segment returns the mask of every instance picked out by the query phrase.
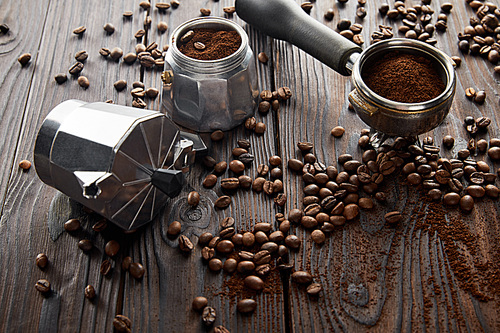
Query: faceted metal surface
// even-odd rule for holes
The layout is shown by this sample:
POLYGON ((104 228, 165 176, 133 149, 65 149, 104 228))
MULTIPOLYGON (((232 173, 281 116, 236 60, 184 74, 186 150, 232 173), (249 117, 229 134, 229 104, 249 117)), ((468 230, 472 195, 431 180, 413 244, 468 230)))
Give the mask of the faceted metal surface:
POLYGON ((175 124, 162 113, 103 103, 88 103, 71 100, 60 104, 48 115, 39 132, 35 146, 34 157, 36 170, 41 180, 110 220, 125 229, 134 229, 150 221, 165 203, 170 195, 176 195, 181 189, 183 182, 182 172, 188 171, 188 165, 194 158, 193 141, 181 139, 179 130, 175 124), (161 182, 163 191, 152 185, 152 176, 156 173, 156 178, 165 177, 155 182, 161 182))

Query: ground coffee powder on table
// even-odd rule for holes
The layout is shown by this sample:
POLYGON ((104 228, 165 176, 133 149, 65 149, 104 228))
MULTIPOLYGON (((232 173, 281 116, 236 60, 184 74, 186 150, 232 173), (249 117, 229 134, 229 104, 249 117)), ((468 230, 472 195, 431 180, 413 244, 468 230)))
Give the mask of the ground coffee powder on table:
POLYGON ((431 60, 420 56, 396 52, 390 52, 377 61, 370 67, 363 70, 362 77, 367 86, 377 94, 393 101, 407 103, 418 103, 430 100, 441 94, 445 90, 445 85, 432 65, 431 60))
POLYGON ((180 45, 177 46, 181 52, 189 57, 201 60, 214 60, 224 58, 236 52, 241 45, 242 42, 241 37, 236 31, 229 31, 204 28, 192 29, 193 37, 184 43, 182 43, 182 38, 180 45))

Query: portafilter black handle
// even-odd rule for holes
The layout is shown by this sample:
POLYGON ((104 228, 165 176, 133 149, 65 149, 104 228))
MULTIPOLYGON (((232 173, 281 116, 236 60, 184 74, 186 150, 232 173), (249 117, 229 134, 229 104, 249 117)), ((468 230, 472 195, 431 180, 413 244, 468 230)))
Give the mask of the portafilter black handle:
POLYGON ((322 24, 310 16, 301 8, 299 4, 292 0, 236 0, 235 5, 238 16, 248 23, 270 36, 277 39, 288 41, 330 67, 337 72, 343 75, 350 75, 353 62, 352 54, 362 52, 360 47, 326 26, 322 24))

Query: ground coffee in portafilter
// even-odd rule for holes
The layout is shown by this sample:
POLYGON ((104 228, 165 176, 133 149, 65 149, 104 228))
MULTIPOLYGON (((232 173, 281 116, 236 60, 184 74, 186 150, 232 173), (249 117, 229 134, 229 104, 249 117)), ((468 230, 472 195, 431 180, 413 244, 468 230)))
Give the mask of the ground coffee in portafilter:
POLYGON ((445 85, 433 65, 431 60, 421 56, 397 52, 389 52, 370 66, 363 69, 362 76, 363 80, 369 88, 377 94, 393 101, 405 103, 421 103, 432 99, 440 95, 445 90, 445 85))
POLYGON ((212 60, 221 59, 231 55, 238 50, 242 43, 241 36, 235 31, 220 30, 205 28, 197 28, 199 29, 188 30, 180 39, 178 47, 182 53, 189 57, 201 60, 212 60))

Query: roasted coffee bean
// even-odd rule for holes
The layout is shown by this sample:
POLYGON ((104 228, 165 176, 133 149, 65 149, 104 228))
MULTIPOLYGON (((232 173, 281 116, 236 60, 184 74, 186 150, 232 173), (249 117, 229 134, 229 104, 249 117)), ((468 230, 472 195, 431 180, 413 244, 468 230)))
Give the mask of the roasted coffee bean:
POLYGON ((173 221, 173 222, 169 224, 167 231, 167 235, 175 237, 176 236, 180 234, 182 228, 181 223, 177 221, 173 221))
POLYGON ((488 149, 488 156, 489 156, 491 160, 495 161, 500 159, 500 147, 495 146, 488 149))
POLYGON ((300 284, 310 284, 312 281, 312 276, 309 272, 303 271, 296 271, 291 275, 292 281, 293 281, 300 284))
POLYGON ((482 172, 473 172, 469 177, 469 181, 474 184, 476 185, 480 185, 484 183, 484 177, 482 172))
POLYGON ((238 264, 237 260, 232 258, 227 258, 223 265, 223 269, 226 273, 231 274, 235 272, 238 264))
POLYGON ((288 235, 285 239, 285 244, 290 248, 294 249, 298 249, 299 248, 301 244, 301 240, 295 235, 288 235))
POLYGON ((35 262, 37 267, 41 268, 39 269, 43 269, 47 266, 48 262, 48 258, 46 254, 42 253, 41 253, 37 255, 35 262))
POLYGON ((486 151, 488 147, 488 142, 486 140, 482 139, 481 139, 476 142, 477 149, 478 151, 482 153, 486 152, 486 151))
POLYGON ((79 62, 77 62, 72 66, 70 67, 69 72, 72 75, 77 75, 82 71, 84 67, 83 63, 79 62))
POLYGON ((257 276, 253 275, 249 275, 251 276, 247 276, 244 280, 244 285, 248 288, 253 290, 258 291, 262 290, 264 287, 264 283, 262 279, 257 276))
POLYGON ((49 293, 51 289, 51 285, 49 281, 45 279, 41 279, 36 282, 35 287, 36 290, 43 294, 47 294, 49 293))
POLYGON ((211 248, 215 248, 219 241, 220 241, 220 237, 218 236, 214 236, 216 237, 213 237, 210 241, 208 245, 211 248))
POLYGON ((304 165, 303 164, 300 160, 294 159, 289 159, 288 162, 288 167, 292 170, 297 172, 301 171, 304 165))
POLYGON ((485 194, 489 197, 494 198, 498 198, 500 193, 500 190, 495 185, 489 184, 485 186, 485 194))
POLYGON ((222 161, 218 163, 214 166, 214 172, 218 174, 221 174, 225 172, 227 168, 227 162, 223 161, 222 161))
MULTIPOLYGON (((206 245, 212 240, 213 236, 210 232, 206 232, 202 234, 199 237, 198 243, 201 245, 206 245)), ((180 223, 179 224, 180 226, 180 223)))
POLYGON ((201 254, 203 259, 207 261, 208 261, 213 258, 214 254, 215 254, 215 250, 214 249, 207 246, 203 248, 202 247, 201 254))
POLYGON ((203 322, 205 326, 209 326, 213 325, 216 319, 216 313, 215 309, 209 306, 207 306, 203 309, 202 316, 202 322, 203 322))
POLYGON ((484 173, 483 175, 485 183, 494 183, 496 179, 497 176, 493 173, 491 173, 487 172, 489 173, 484 173))
POLYGON ((208 304, 208 299, 202 296, 198 296, 194 298, 192 302, 192 309, 196 311, 200 311, 204 309, 208 304))
POLYGON ((358 141, 358 146, 363 149, 368 149, 366 148, 370 147, 370 137, 366 135, 362 136, 361 136, 358 141))
POLYGON ((468 195, 465 195, 460 199, 459 204, 461 209, 465 212, 471 212, 474 207, 474 200, 472 196, 468 195))
POLYGON ((473 99, 474 102, 480 104, 484 103, 484 102, 486 98, 486 92, 481 90, 476 93, 473 99))
POLYGON ((87 89, 89 87, 90 83, 87 77, 83 76, 79 76, 77 80, 77 82, 82 88, 87 89))
POLYGON ((105 246, 105 252, 109 257, 113 257, 117 255, 119 251, 120 247, 119 243, 118 242, 114 240, 111 240, 107 242, 105 246))
POLYGON ((232 217, 225 217, 219 224, 219 225, 222 229, 229 228, 233 227, 235 222, 234 218, 232 217))
POLYGON ((81 227, 80 221, 77 219, 70 219, 64 223, 64 229, 69 232, 73 232, 79 230, 81 227))
POLYGON ((234 190, 238 188, 239 186, 239 179, 237 178, 226 178, 221 180, 221 188, 222 188, 226 190, 234 190))
POLYGON ((353 159, 352 155, 348 154, 343 154, 337 157, 339 158, 337 159, 339 164, 343 165, 347 162, 352 160, 353 159))
MULTIPOLYGON (((112 269, 112 265, 110 261, 108 260, 104 260, 101 264, 100 269, 100 273, 105 276, 109 275, 112 269)), ((129 268, 130 270, 130 267, 129 268)))
POLYGON ((275 204, 281 207, 282 207, 286 204, 287 200, 287 197, 285 193, 279 193, 274 199, 275 204))
POLYGON ((233 227, 229 227, 229 228, 224 229, 220 231, 220 238, 225 239, 231 239, 235 234, 235 229, 233 227))
POLYGON ((384 216, 386 223, 393 225, 398 223, 402 221, 402 216, 400 212, 398 211, 394 211, 388 213, 384 216))
POLYGON ((374 207, 374 203, 373 203, 372 199, 368 198, 361 198, 358 200, 358 204, 361 209, 368 210, 373 208, 374 207))
POLYGON ((442 196, 442 194, 441 190, 437 189, 432 189, 426 194, 433 200, 440 200, 442 196))
POLYGON ((293 223, 299 223, 303 216, 303 212, 300 210, 295 208, 290 210, 288 216, 288 220, 293 223))
POLYGON ((194 207, 198 205, 200 201, 200 195, 199 193, 195 191, 191 191, 188 195, 187 198, 187 202, 189 205, 194 207))
POLYGON ((249 189, 252 185, 252 181, 251 177, 244 175, 242 175, 238 177, 238 181, 240 188, 245 189, 249 189))
POLYGON ((91 285, 88 285, 85 287, 84 294, 86 298, 91 300, 95 298, 96 294, 95 292, 95 288, 91 285))
POLYGON ((311 142, 299 142, 298 141, 297 146, 302 152, 307 152, 311 150, 314 146, 311 142))
MULTIPOLYGON (((218 253, 227 254, 231 253, 234 249, 234 245, 230 240, 224 239, 223 239, 216 245, 216 249, 218 253)), ((233 233, 234 235, 234 231, 233 229, 233 233)), ((224 229, 227 230, 229 229, 224 229)))
POLYGON ((251 299, 242 299, 237 302, 237 311, 241 313, 249 313, 254 312, 257 307, 257 303, 255 300, 251 299))
POLYGON ((232 160, 229 164, 229 169, 233 172, 237 174, 241 173, 245 170, 245 166, 243 162, 239 160, 232 160))
POLYGON ((253 263, 254 261, 255 265, 260 265, 267 264, 269 263, 271 259, 270 252, 266 250, 262 250, 254 254, 253 263))
POLYGON ((222 269, 223 265, 222 261, 220 259, 216 258, 213 258, 209 260, 208 265, 209 269, 214 272, 218 272, 222 269))
POLYGON ((54 78, 55 80, 58 84, 62 84, 67 81, 68 78, 66 74, 62 73, 56 74, 54 78))
POLYGON ((131 332, 131 320, 127 317, 123 315, 116 315, 114 319, 113 320, 113 325, 116 331, 119 332, 131 332))
POLYGON ((307 185, 303 190, 304 194, 308 196, 315 195, 319 192, 320 188, 315 184, 309 184, 311 185, 307 185))
POLYGON ((479 185, 470 185, 465 189, 467 193, 471 196, 475 198, 480 198, 484 196, 485 194, 485 189, 479 185))
POLYGON ((276 178, 274 179, 281 178, 282 178, 283 174, 282 170, 280 168, 276 167, 274 168, 270 171, 270 174, 271 178, 276 178))
POLYGON ((346 219, 347 220, 352 220, 358 216, 359 214, 359 208, 357 204, 352 203, 345 206, 343 211, 343 215, 346 219))
POLYGON ((86 27, 85 26, 81 26, 79 27, 74 29, 73 32, 75 34, 79 35, 83 34, 86 30, 86 27))
POLYGON ((311 239, 317 244, 322 244, 324 243, 326 239, 325 235, 321 230, 317 229, 315 230, 313 230, 311 234, 311 239))
POLYGON ((193 244, 187 236, 183 235, 180 235, 178 241, 179 245, 179 249, 183 252, 189 253, 190 252, 194 249, 194 245, 193 244))
POLYGON ((274 192, 274 183, 271 181, 265 181, 263 185, 263 191, 268 195, 272 195, 274 192))
POLYGON ((89 252, 93 248, 93 244, 92 241, 85 239, 78 241, 78 246, 81 250, 85 252, 89 252))
POLYGON ((130 267, 130 265, 133 261, 131 257, 129 256, 127 256, 122 259, 122 261, 121 266, 123 271, 128 271, 130 267))
POLYGON ((249 130, 254 130, 256 126, 256 122, 257 124, 255 117, 249 117, 245 122, 245 128, 249 130))
POLYGON ((255 234, 255 240, 258 244, 262 244, 268 242, 269 240, 268 236, 264 232, 260 231, 257 231, 255 234))
POLYGON ((215 130, 217 131, 212 132, 210 136, 211 140, 215 142, 223 140, 225 136, 223 131, 219 130, 215 130))
POLYGON ((133 263, 130 264, 129 268, 129 272, 131 276, 138 280, 142 279, 145 273, 145 269, 142 264, 133 262, 133 263))
POLYGON ((445 194, 443 198, 443 202, 445 205, 454 206, 458 204, 459 204, 460 199, 460 195, 454 192, 450 192, 450 193, 445 194))
POLYGON ((206 188, 210 188, 214 187, 217 182, 217 176, 214 175, 214 174, 210 174, 206 176, 202 184, 206 188))
POLYGON ((339 137, 340 137, 345 133, 345 129, 341 126, 335 126, 331 131, 331 135, 338 138, 339 137))

